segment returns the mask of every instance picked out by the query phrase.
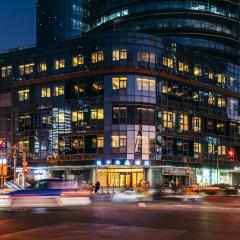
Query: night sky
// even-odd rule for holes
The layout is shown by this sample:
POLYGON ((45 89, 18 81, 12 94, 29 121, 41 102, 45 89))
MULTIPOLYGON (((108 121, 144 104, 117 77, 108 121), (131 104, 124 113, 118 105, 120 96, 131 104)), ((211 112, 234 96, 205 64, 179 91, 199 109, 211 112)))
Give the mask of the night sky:
POLYGON ((0 51, 12 48, 35 44, 36 20, 35 1, 37 0, 0 0, 0 30, 1 28, 0 35, 0 51))

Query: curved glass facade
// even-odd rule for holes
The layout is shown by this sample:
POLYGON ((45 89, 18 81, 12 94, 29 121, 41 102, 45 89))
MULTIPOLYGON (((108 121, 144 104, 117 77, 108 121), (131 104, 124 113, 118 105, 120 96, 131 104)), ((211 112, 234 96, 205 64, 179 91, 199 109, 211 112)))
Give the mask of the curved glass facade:
MULTIPOLYGON (((0 73, 0 119, 8 117, 8 109, 12 119, 10 135, 13 143, 23 147, 27 150, 27 160, 30 166, 54 165, 52 177, 72 175, 83 176, 83 180, 95 182, 94 177, 100 179, 102 186, 125 187, 136 187, 139 180, 151 177, 156 182, 166 183, 174 180, 180 185, 187 185, 192 183, 207 184, 216 183, 215 178, 222 182, 230 181, 233 167, 239 165, 240 147, 240 72, 238 48, 239 40, 239 6, 236 1, 222 1, 210 0, 192 1, 94 0, 90 2, 92 27, 87 36, 61 41, 51 39, 46 46, 40 43, 36 48, 22 49, 1 54, 0 73), (234 152, 234 157, 229 156, 228 151, 234 152)), ((79 16, 86 20, 88 13, 82 9, 88 1, 64 0, 64 4, 70 4, 72 18, 79 16)), ((45 13, 41 10, 41 18, 48 23, 50 18, 44 17, 45 13)), ((72 24, 77 24, 83 30, 85 26, 70 19, 72 24)), ((70 12, 66 9, 60 15, 65 16, 70 12)), ((44 30, 51 31, 51 24, 44 30)), ((60 29, 54 27, 54 35, 60 29)), ((37 21, 40 27, 41 19, 37 21)))
POLYGON ((239 7, 237 3, 226 1, 219 3, 215 1, 156 1, 152 2, 140 1, 101 1, 101 5, 97 0, 92 2, 92 32, 113 31, 131 31, 152 33, 173 39, 182 43, 186 43, 196 47, 202 47, 209 49, 225 51, 229 54, 236 55, 239 42, 238 35, 239 7), (193 39, 198 39, 203 40, 201 44, 195 44, 193 39), (215 45, 210 43, 215 41, 215 45), (207 43, 203 44, 204 40, 207 43))
MULTIPOLYGON (((28 142, 30 152, 36 159, 44 161, 52 154, 60 154, 62 164, 67 164, 71 161, 76 164, 96 164, 96 159, 101 166, 110 165, 129 165, 133 166, 154 165, 166 165, 185 166, 186 162, 192 167, 216 165, 216 160, 222 168, 230 166, 234 163, 229 161, 227 154, 228 149, 235 148, 238 155, 238 147, 240 136, 240 101, 240 67, 232 62, 209 54, 203 55, 195 50, 151 35, 131 33, 112 33, 64 43, 51 50, 52 58, 44 58, 50 54, 43 49, 34 53, 36 59, 30 64, 33 68, 29 70, 29 64, 25 64, 25 71, 22 70, 22 62, 17 62, 12 66, 14 83, 14 101, 19 110, 16 116, 16 140, 20 142, 28 142), (43 72, 38 70, 44 59, 46 64, 43 72), (77 159, 84 159, 83 163, 77 159)), ((24 51, 16 53, 15 58, 26 63, 30 61, 24 51)), ((3 77, 4 82, 9 78, 3 77)))

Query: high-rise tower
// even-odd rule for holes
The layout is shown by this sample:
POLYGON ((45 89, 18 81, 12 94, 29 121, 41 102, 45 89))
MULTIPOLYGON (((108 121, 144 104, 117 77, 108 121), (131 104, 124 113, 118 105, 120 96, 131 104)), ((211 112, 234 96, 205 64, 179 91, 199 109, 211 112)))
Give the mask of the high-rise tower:
POLYGON ((37 45, 41 45, 58 41, 60 41, 79 36, 82 36, 87 29, 88 29, 88 25, 87 21, 88 17, 88 9, 87 4, 88 0, 37 0, 37 45))

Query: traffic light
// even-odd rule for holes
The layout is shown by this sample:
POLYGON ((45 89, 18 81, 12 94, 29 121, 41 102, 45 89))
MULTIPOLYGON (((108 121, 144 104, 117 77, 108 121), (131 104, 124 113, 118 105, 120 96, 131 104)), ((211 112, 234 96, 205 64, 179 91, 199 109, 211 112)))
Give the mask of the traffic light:
POLYGON ((0 150, 5 150, 7 147, 7 143, 6 139, 0 139, 0 150))
POLYGON ((28 174, 29 172, 29 168, 30 167, 27 166, 23 167, 23 172, 24 174, 28 174))
POLYGON ((235 154, 235 150, 231 148, 231 149, 228 150, 228 156, 230 160, 234 161, 235 154))

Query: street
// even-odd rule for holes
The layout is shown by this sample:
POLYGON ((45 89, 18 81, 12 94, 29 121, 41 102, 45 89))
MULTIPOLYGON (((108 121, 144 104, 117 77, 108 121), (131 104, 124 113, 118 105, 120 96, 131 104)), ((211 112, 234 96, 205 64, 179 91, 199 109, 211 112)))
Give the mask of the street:
POLYGON ((240 197, 210 197, 207 201, 201 202, 192 202, 163 200, 154 202, 144 203, 110 203, 96 202, 88 206, 65 208, 16 209, 0 211, 0 240, 12 239, 20 240, 24 238, 24 240, 56 239, 60 240, 65 239, 83 239, 87 240, 94 239, 140 239, 189 240, 193 239, 200 240, 209 240, 214 239, 221 240, 225 239, 234 240, 239 240, 240 232, 239 224, 240 222, 240 197))

